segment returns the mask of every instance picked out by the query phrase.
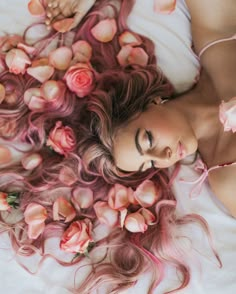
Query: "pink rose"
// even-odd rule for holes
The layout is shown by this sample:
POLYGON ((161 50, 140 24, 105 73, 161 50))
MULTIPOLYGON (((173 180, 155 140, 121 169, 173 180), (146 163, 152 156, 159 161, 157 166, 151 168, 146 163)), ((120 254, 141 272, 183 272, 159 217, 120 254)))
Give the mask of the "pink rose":
POLYGON ((76 253, 84 253, 88 247, 90 242, 93 242, 92 233, 92 224, 90 220, 86 218, 86 219, 73 222, 69 227, 64 233, 62 236, 60 244, 60 248, 65 251, 67 252, 76 253))
POLYGON ((46 209, 42 205, 35 203, 30 203, 26 208, 25 212, 24 213, 25 221, 28 225, 28 237, 32 239, 37 239, 39 235, 43 233, 45 226, 45 221, 47 217, 47 213, 46 209))
POLYGON ((111 208, 117 210, 128 207, 129 203, 129 193, 131 193, 132 189, 119 184, 115 184, 109 191, 108 196, 108 203, 111 208))
POLYGON ((51 146, 55 152, 60 153, 58 154, 66 155, 70 152, 74 150, 76 143, 75 136, 73 131, 70 127, 66 126, 65 127, 63 126, 61 121, 57 121, 55 126, 53 130, 50 132, 49 137, 46 143, 47 146, 51 146))
POLYGON ((10 209, 10 205, 8 204, 7 199, 8 194, 3 192, 0 192, 0 211, 10 210, 8 209, 10 209))
POLYGON ((135 198, 142 207, 149 207, 151 206, 159 199, 160 195, 160 190, 159 192, 153 182, 149 180, 145 180, 139 185, 134 193, 134 196, 135 198))
POLYGON ((138 212, 134 212, 136 213, 132 213, 127 216, 124 223, 126 229, 131 232, 136 233, 140 232, 144 233, 147 230, 148 226, 145 221, 145 217, 138 212))
POLYGON ((73 92, 79 97, 82 98, 89 94, 92 90, 94 86, 93 83, 94 76, 92 68, 89 65, 81 63, 77 63, 76 65, 70 67, 66 73, 64 77, 64 78, 69 89, 73 92))
POLYGON ((58 221, 60 220, 64 220, 64 222, 68 222, 72 221, 75 217, 76 216, 76 212, 72 205, 63 197, 58 197, 56 201, 54 202, 53 207, 53 219, 58 221))
POLYGON ((224 127, 224 131, 228 131, 232 130, 233 133, 236 132, 236 97, 233 97, 227 102, 222 101, 222 102, 219 109, 219 118, 224 127))
POLYGON ((31 62, 28 56, 23 50, 19 49, 11 49, 6 55, 5 60, 10 72, 16 74, 24 74, 26 70, 26 67, 31 64, 31 62))

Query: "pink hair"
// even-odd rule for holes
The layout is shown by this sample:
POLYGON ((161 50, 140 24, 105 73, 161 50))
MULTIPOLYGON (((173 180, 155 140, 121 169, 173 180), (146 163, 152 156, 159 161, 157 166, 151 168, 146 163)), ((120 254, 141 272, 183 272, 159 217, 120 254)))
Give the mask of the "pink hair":
MULTIPOLYGON (((23 219, 15 224, 8 224, 6 219, 1 216, 2 231, 8 231, 14 250, 21 255, 31 255, 39 249, 44 255, 44 244, 47 239, 56 236, 60 237, 67 225, 54 222, 52 216, 52 203, 56 199, 58 189, 66 194, 69 200, 74 188, 78 186, 92 188, 95 195, 95 201, 107 199, 107 192, 111 185, 118 182, 135 189, 143 180, 149 178, 163 191, 158 207, 155 212, 155 206, 151 207, 158 220, 156 225, 150 226, 145 233, 131 233, 125 230, 115 229, 105 238, 97 243, 91 251, 91 255, 97 248, 106 246, 108 251, 105 259, 93 265, 93 270, 84 283, 74 291, 78 293, 91 293, 93 289, 98 289, 103 282, 109 282, 111 289, 110 293, 116 293, 120 290, 130 287, 136 283, 139 275, 148 270, 152 270, 153 276, 148 294, 165 278, 164 264, 171 264, 181 273, 182 279, 177 291, 187 286, 190 278, 190 271, 187 263, 183 257, 183 250, 174 243, 173 236, 176 228, 180 225, 194 221, 201 224, 209 236, 208 227, 199 215, 191 215, 181 218, 176 217, 174 204, 175 198, 168 185, 169 179, 166 170, 152 170, 142 174, 133 174, 121 175, 115 166, 112 154, 114 132, 129 120, 143 111, 148 104, 157 96, 168 98, 172 93, 172 86, 156 67, 156 58, 154 52, 154 45, 148 38, 140 36, 142 43, 141 47, 146 51, 149 57, 148 65, 144 67, 133 65, 123 67, 119 65, 116 56, 119 50, 118 35, 128 29, 126 22, 128 15, 132 8, 134 1, 127 0, 119 1, 100 0, 96 2, 93 8, 74 31, 74 42, 78 40, 87 40, 93 48, 93 54, 90 62, 96 70, 95 76, 96 82, 94 90, 85 99, 79 99, 67 89, 59 98, 56 103, 49 103, 44 112, 32 111, 24 104, 23 95, 28 88, 41 86, 38 81, 26 74, 15 76, 7 70, 0 74, 0 82, 11 91, 16 91, 17 101, 11 105, 4 102, 0 105, 0 134, 12 148, 27 154, 36 151, 43 157, 42 164, 31 172, 26 171, 20 163, 8 164, 0 170, 0 177, 7 180, 1 183, 1 190, 9 192, 9 182, 12 190, 19 191, 20 209, 23 212, 28 204, 34 202, 42 205, 47 208, 49 215, 44 233, 35 240, 30 240, 25 233, 27 225, 23 219), (45 143, 51 129, 58 120, 73 129, 77 143, 75 151, 70 153, 65 157, 49 149, 45 143), (90 32, 99 19, 106 18, 109 6, 117 22, 119 31, 111 42, 103 43, 99 42, 93 38, 90 32), (58 176, 63 165, 71 168, 78 180, 69 187, 62 183, 58 176), (1 133, 1 120, 16 122, 16 127, 10 137, 1 133), (16 139, 31 146, 30 152, 22 150, 13 144, 16 139)), ((46 49, 49 41, 61 35, 56 32, 55 37, 51 34, 33 45, 38 49, 35 59, 46 49)), ((85 211, 78 213, 76 218, 80 219, 89 215, 94 224, 98 224, 94 210, 91 206, 85 211)), ((71 263, 56 260, 64 266, 80 263, 82 256, 71 263)), ((58 79, 57 71, 51 79, 58 79)), ((63 36, 58 45, 63 45, 63 36)))

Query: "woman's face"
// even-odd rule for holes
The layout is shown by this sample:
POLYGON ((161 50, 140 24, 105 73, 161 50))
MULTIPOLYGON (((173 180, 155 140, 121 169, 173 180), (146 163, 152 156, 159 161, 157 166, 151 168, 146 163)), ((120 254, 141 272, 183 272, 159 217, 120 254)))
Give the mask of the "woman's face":
POLYGON ((124 171, 143 171, 152 167, 161 168, 166 168, 171 166, 188 155, 194 153, 197 149, 197 140, 191 126, 184 115, 178 110, 168 107, 168 104, 156 104, 152 103, 145 112, 143 112, 136 118, 132 120, 124 127, 118 129, 114 137, 114 153, 113 153, 116 165, 120 169, 124 171))

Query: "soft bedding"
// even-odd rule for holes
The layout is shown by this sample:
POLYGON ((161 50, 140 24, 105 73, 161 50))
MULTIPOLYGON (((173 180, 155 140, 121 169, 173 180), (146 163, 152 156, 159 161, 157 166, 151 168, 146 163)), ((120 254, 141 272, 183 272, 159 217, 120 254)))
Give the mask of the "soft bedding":
MULTIPOLYGON (((222 260, 222 268, 220 268, 213 254, 206 236, 197 224, 186 226, 176 233, 182 237, 178 239, 186 250, 183 258, 190 261, 192 276, 189 286, 179 293, 194 294, 231 294, 236 293, 236 222, 219 204, 209 188, 208 183, 204 182, 198 197, 191 199, 189 195, 192 188, 191 182, 198 178, 199 174, 194 168, 194 164, 189 164, 185 162, 181 166, 180 170, 173 183, 173 189, 178 202, 177 209, 177 214, 195 213, 200 214, 209 224, 215 248, 222 260)), ((158 60, 158 64, 173 84, 177 92, 184 91, 191 87, 197 77, 199 70, 199 62, 191 48, 190 18, 184 1, 178 0, 177 10, 170 15, 158 15, 152 10, 153 0, 137 0, 129 21, 130 27, 137 32, 147 35, 155 41, 158 60)), ((6 234, 0 236, 0 292, 10 294, 39 294, 43 293, 52 294, 63 294, 70 293, 64 288, 73 286, 75 272, 77 267, 68 268, 60 266, 53 260, 49 258, 40 266, 36 275, 31 275, 16 262, 14 254, 10 247, 10 243, 6 234)), ((27 11, 28 0, 0 0, 0 28, 1 36, 5 33, 20 33, 34 20, 27 11)), ((167 276, 154 293, 160 294, 171 289, 178 284, 176 273, 170 268, 166 268, 167 276)), ((131 289, 121 292, 131 294, 142 294, 147 293, 148 279, 148 273, 131 289)), ((32 271, 37 270, 37 262, 39 258, 37 255, 28 259, 26 263, 32 271)), ((48 246, 51 252, 57 247, 52 240, 48 246)), ((83 278, 79 274, 76 284, 83 278)), ((85 274, 88 269, 84 268, 85 274)))

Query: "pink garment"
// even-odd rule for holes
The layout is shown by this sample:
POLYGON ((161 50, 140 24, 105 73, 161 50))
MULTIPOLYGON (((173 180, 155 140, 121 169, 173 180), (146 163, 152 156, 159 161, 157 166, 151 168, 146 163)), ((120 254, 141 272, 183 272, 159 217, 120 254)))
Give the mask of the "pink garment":
POLYGON ((201 57, 206 50, 212 46, 214 46, 216 44, 223 42, 234 40, 236 40, 236 35, 235 33, 232 37, 220 39, 215 41, 211 42, 202 48, 199 54, 199 58, 201 58, 201 57))

